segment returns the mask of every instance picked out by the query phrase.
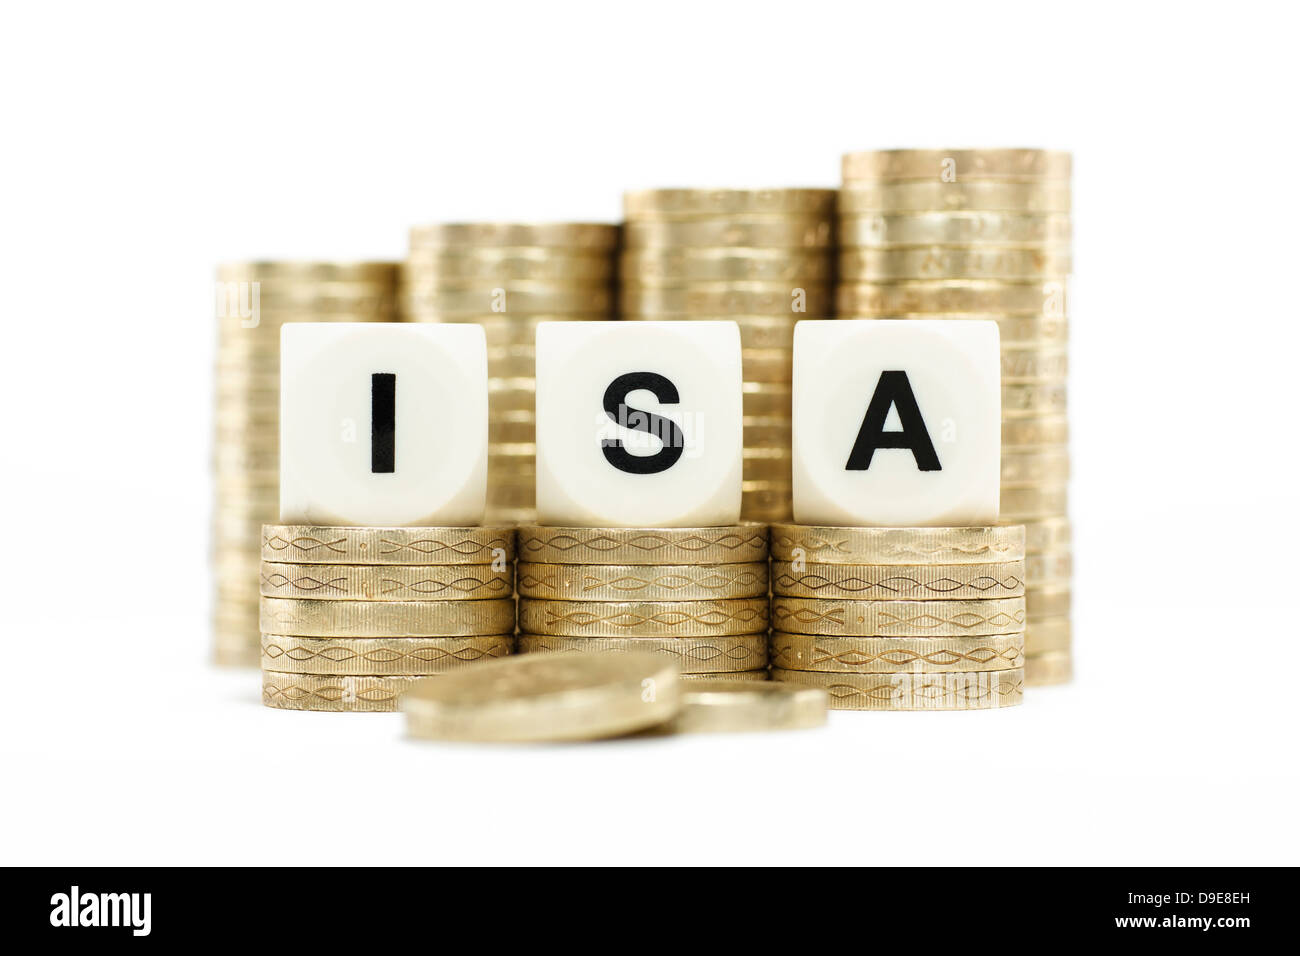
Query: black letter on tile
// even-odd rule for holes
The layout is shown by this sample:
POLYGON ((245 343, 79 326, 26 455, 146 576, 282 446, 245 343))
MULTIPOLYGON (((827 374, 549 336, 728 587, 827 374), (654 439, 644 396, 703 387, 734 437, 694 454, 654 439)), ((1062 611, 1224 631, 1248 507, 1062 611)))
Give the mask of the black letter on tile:
POLYGON ((941 466, 905 371, 882 371, 846 466, 846 470, 868 470, 876 449, 907 449, 912 451, 919 471, 940 471, 941 466), (884 431, 884 426, 891 406, 896 407, 903 431, 884 431))
POLYGON ((684 435, 674 421, 655 414, 629 408, 626 404, 626 397, 629 392, 643 389, 652 392, 658 401, 667 404, 680 402, 679 394, 674 384, 664 376, 653 372, 639 372, 620 375, 608 386, 603 399, 603 406, 607 416, 621 426, 654 435, 662 441, 663 447, 653 455, 631 455, 619 439, 602 439, 602 451, 608 462, 621 471, 632 474, 655 474, 666 470, 679 460, 684 450, 684 435))
POLYGON ((394 373, 373 373, 371 388, 371 473, 395 473, 395 385, 396 377, 394 373))

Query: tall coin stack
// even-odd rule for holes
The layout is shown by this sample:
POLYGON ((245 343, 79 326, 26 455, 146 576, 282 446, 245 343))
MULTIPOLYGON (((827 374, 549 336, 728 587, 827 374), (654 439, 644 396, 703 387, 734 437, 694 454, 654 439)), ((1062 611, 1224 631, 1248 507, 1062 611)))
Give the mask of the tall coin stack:
POLYGON ((477 322, 485 329, 488 350, 489 408, 488 522, 514 524, 535 520, 535 335, 538 322, 568 320, 607 320, 613 318, 615 262, 619 231, 616 225, 591 223, 513 224, 437 224, 411 229, 410 252, 404 267, 400 300, 406 321, 477 322))
POLYGON ((791 519, 791 393, 793 326, 799 318, 829 319, 833 308, 835 190, 797 189, 663 189, 625 193, 624 251, 620 260, 620 308, 624 320, 725 319, 739 323, 743 350, 744 400, 744 481, 742 518, 758 522, 791 519))
POLYGON ((214 660, 223 666, 258 666, 258 569, 261 525, 278 518, 280 326, 290 321, 386 321, 395 319, 396 262, 254 262, 223 265, 217 271, 216 308, 218 327, 214 463, 216 494, 214 521, 214 660))
POLYGON ((839 317, 993 319, 1000 325, 1003 378, 1001 521, 1028 527, 1026 673, 1030 685, 1068 681, 1071 671, 1070 595, 1072 574, 1067 501, 1069 466, 1066 398, 1067 352, 1066 292, 1071 266, 1071 156, 1066 153, 1030 149, 896 150, 847 154, 843 160, 844 187, 841 194, 839 317))
POLYGON ((260 610, 264 705, 281 709, 327 711, 393 711, 400 694, 421 679, 512 652, 515 615, 513 592, 514 530, 489 527, 447 528, 424 527, 380 528, 267 525, 263 533, 260 610))
POLYGON ((516 585, 520 596, 518 652, 645 651, 665 655, 678 663, 684 678, 766 679, 768 610, 768 535, 765 525, 744 524, 726 527, 657 529, 524 527, 519 530, 519 561, 516 585))
POLYGON ((1025 535, 1023 527, 947 528, 842 528, 774 524, 772 531, 772 679, 821 687, 828 692, 831 708, 859 710, 957 710, 998 708, 1020 704, 1023 698, 1025 623, 1025 535))

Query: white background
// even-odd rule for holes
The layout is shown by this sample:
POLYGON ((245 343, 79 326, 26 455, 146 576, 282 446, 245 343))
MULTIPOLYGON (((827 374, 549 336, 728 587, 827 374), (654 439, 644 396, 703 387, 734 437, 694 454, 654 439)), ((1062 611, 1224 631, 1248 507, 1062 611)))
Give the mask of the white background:
POLYGON ((1298 863, 1295 401, 1297 201, 1295 14, 1279 4, 1232 4, 1211 17, 1189 5, 820 4, 390 5, 7 5, 0 37, 3 89, 4 477, 0 844, 2 862, 51 864, 449 862, 1298 863), (401 257, 410 223, 454 219, 617 219, 624 187, 836 185, 841 152, 878 146, 1041 145, 1075 151, 1076 277, 1071 304, 1077 679, 1071 687, 1030 692, 1022 709, 975 714, 835 714, 825 731, 528 749, 422 746, 402 740, 401 717, 283 713, 260 707, 257 676, 207 667, 212 266, 231 257, 401 257))

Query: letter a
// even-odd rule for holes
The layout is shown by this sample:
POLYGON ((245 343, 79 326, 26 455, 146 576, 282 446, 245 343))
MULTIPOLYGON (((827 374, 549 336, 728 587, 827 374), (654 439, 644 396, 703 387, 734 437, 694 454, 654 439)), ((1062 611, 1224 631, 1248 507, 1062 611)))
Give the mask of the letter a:
POLYGON ((869 470, 876 449, 907 449, 912 451, 919 471, 940 471, 941 466, 905 371, 882 371, 846 466, 848 471, 869 470), (896 408, 902 427, 902 431, 885 431, 884 427, 891 407, 896 408))

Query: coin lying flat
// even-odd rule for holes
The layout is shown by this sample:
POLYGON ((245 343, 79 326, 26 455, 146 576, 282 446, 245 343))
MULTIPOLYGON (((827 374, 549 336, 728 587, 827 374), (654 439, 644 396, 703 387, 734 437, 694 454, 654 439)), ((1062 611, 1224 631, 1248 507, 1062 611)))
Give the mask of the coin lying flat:
POLYGON ((771 637, 772 666, 788 670, 876 673, 1005 670, 1024 666, 1025 638, 1023 634, 996 635, 987 637, 921 638, 835 637, 793 634, 777 631, 771 637))
POLYGON ((772 527, 772 557, 779 561, 805 560, 810 562, 857 565, 981 564, 1024 560, 1024 530, 1019 526, 956 528, 845 528, 775 523, 772 527))
POLYGON ((828 282, 833 280, 834 260, 822 250, 796 251, 781 249, 760 249, 695 247, 682 249, 643 249, 625 253, 620 260, 620 271, 625 280, 635 285, 676 284, 684 282, 751 281, 775 281, 795 284, 828 282))
POLYGON ((412 249, 436 249, 442 247, 479 247, 484 246, 571 247, 575 249, 612 249, 618 242, 619 226, 611 223, 453 223, 412 227, 410 231, 410 245, 412 249))
POLYGON ((1072 657, 1070 651, 1058 651, 1032 655, 1026 658, 1025 667, 1025 682, 1030 686, 1043 686, 1067 683, 1073 678, 1072 657))
POLYGON ((863 247, 846 249, 839 255, 839 275, 847 282, 901 279, 969 279, 1024 280, 1066 277, 1070 272, 1072 263, 1069 249, 1044 245, 1025 248, 1019 247, 985 246, 976 248, 937 246, 890 248, 863 247))
POLYGON ((764 598, 680 601, 558 601, 520 598, 519 626, 522 631, 538 634, 605 637, 644 636, 710 637, 765 632, 768 621, 768 600, 764 598))
POLYGON ((755 216, 727 220, 675 221, 633 221, 626 224, 624 234, 625 248, 629 250, 652 248, 721 247, 809 249, 832 247, 834 241, 833 218, 830 214, 806 219, 789 217, 755 216))
POLYGON ((261 662, 267 670, 298 674, 389 675, 410 676, 435 674, 510 654, 515 643, 509 634, 478 637, 326 638, 263 634, 261 638, 261 662))
POLYGON ((260 607, 260 628, 262 633, 320 637, 404 637, 493 635, 514 631, 515 603, 513 599, 418 601, 344 601, 262 597, 260 607))
POLYGON ((512 574, 508 565, 497 571, 490 565, 387 565, 375 566, 262 562, 260 571, 261 593, 267 596, 343 600, 422 600, 479 599, 509 597, 513 594, 512 574))
POLYGON ((346 712, 390 712, 396 710, 398 697, 417 683, 431 678, 412 676, 328 676, 286 673, 262 670, 264 705, 280 709, 346 712))
POLYGON ((638 651, 663 655, 677 662, 683 674, 743 671, 765 668, 767 664, 767 638, 764 633, 710 637, 581 637, 527 634, 520 634, 517 640, 518 653, 555 652, 582 653, 638 651))
POLYGON ((886 215, 877 213, 843 218, 837 223, 842 248, 869 247, 883 248, 932 245, 958 246, 978 248, 989 244, 1020 245, 1069 242, 1072 230, 1070 216, 1062 214, 1029 214, 965 211, 923 212, 886 215))
POLYGON ((379 564, 414 565, 507 563, 514 558, 515 529, 502 527, 466 527, 460 528, 414 527, 386 528, 331 527, 267 524, 263 530, 262 559, 273 562, 342 564, 379 564))
POLYGON ((1066 315, 1068 287, 1064 280, 1026 281, 962 279, 947 280, 918 279, 908 280, 846 283, 836 291, 840 317, 873 316, 968 314, 998 314, 1008 316, 1036 316, 1063 319, 1066 315))
POLYGON ((684 673, 680 675, 680 681, 687 682, 714 680, 743 681, 769 681, 769 670, 765 668, 744 671, 684 673))
POLYGON ((1072 540, 1072 527, 1068 517, 1052 517, 1025 522, 1026 534, 1026 554, 1037 554, 1065 550, 1070 547, 1072 540))
POLYGON ((770 189, 656 189, 625 192, 623 200, 624 212, 627 219, 688 218, 747 215, 793 216, 801 217, 834 215, 837 190, 816 188, 774 188, 770 189))
POLYGON ((1067 652, 1071 649, 1072 637, 1071 619, 1067 616, 1035 618, 1027 622, 1025 632, 1025 645, 1027 654, 1036 655, 1049 652, 1067 652))
POLYGON ((663 600, 728 599, 766 596, 768 592, 768 566, 762 562, 698 565, 586 565, 521 562, 517 570, 517 591, 522 597, 569 600, 663 600))
POLYGON ((842 176, 845 181, 875 181, 942 180, 946 177, 960 182, 1029 182, 1069 180, 1072 172, 1072 157, 1068 152, 1023 148, 997 148, 993 149, 899 149, 864 151, 845 154, 842 159, 842 176))
POLYGON ((828 693, 831 709, 862 710, 954 710, 991 709, 1017 705, 1023 702, 1024 669, 993 671, 915 674, 911 673, 879 674, 840 673, 788 670, 773 668, 772 680, 821 687, 828 693))
POLYGON ((1012 633, 1023 630, 1025 621, 1025 598, 1015 598, 966 601, 867 601, 777 597, 772 600, 771 616, 773 629, 795 633, 838 636, 923 637, 985 636, 1012 633))
POLYGON ((603 738, 636 731, 670 720, 681 707, 677 665, 659 656, 629 652, 620 654, 531 654, 495 661, 420 682, 402 697, 410 736, 428 739, 478 741, 559 741, 603 738))
POLYGON ((846 215, 866 213, 922 212, 948 210, 996 211, 1030 213, 1069 213, 1071 209, 1071 190, 1068 183, 899 182, 895 183, 850 183, 839 191, 839 212, 846 215))
POLYGON ((519 554, 521 561, 550 563, 651 565, 700 563, 705 564, 740 563, 763 561, 768 558, 768 538, 766 525, 757 524, 702 528, 590 528, 523 526, 519 530, 519 554))
POLYGON ((862 599, 975 599, 991 597, 1014 597, 1023 595, 1026 569, 1023 561, 982 564, 950 565, 863 565, 802 563, 799 571, 792 562, 777 561, 772 564, 773 588, 779 595, 793 597, 842 597, 862 599))
POLYGON ((827 719, 828 701, 826 692, 819 688, 772 682, 740 681, 713 678, 689 682, 682 688, 682 707, 676 717, 660 727, 664 733, 706 733, 806 729, 824 725, 827 719))

